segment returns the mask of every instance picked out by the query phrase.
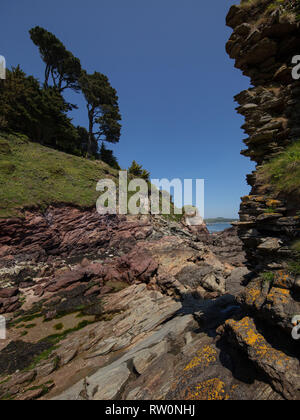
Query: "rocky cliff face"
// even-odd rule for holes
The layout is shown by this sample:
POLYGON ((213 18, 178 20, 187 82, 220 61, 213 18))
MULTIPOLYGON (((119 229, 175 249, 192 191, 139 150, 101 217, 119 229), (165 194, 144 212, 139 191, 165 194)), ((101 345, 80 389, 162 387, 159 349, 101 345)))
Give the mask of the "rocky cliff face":
POLYGON ((234 59, 236 67, 242 70, 244 75, 250 77, 253 87, 238 94, 235 98, 239 105, 237 111, 245 117, 244 129, 248 137, 245 141, 247 148, 241 152, 257 163, 257 170, 247 177, 249 184, 252 188, 250 195, 242 198, 238 227, 239 235, 243 242, 249 266, 253 272, 253 279, 239 298, 248 316, 239 321, 227 321, 225 328, 230 340, 238 346, 269 379, 273 386, 287 398, 300 398, 299 342, 294 341, 291 336, 293 316, 300 313, 300 288, 299 273, 288 268, 292 262, 297 266, 300 260, 299 253, 293 249, 293 245, 300 235, 300 223, 299 212, 300 206, 299 191, 287 191, 283 187, 279 192, 271 182, 267 183, 260 175, 263 167, 300 139, 300 83, 292 78, 292 57, 300 53, 300 26, 297 20, 297 1, 285 1, 279 6, 272 1, 264 0, 257 2, 242 1, 241 6, 232 6, 227 17, 227 25, 234 29, 227 46, 227 51, 230 57, 234 59))
MULTIPOLYGON (((273 1, 263 1, 251 9, 233 6, 227 17, 227 24, 235 29, 227 45, 227 52, 236 62, 236 67, 242 70, 244 75, 249 76, 254 87, 237 95, 235 99, 239 103, 238 112, 244 116, 246 121, 243 127, 248 137, 245 141, 247 148, 241 152, 259 164, 257 169, 300 138, 300 127, 299 123, 300 111, 300 82, 292 79, 292 59, 300 50, 299 23, 289 22, 288 17, 282 16, 279 9, 270 14, 266 12, 273 1)), ((300 207, 299 199, 293 193, 291 197, 283 191, 279 194, 274 192, 272 185, 266 185, 260 181, 257 171, 248 176, 248 182, 252 188, 250 195, 243 198, 241 207, 239 229, 241 237, 245 244, 250 264, 259 270, 279 267, 280 262, 285 261, 293 255, 288 245, 299 236, 300 218, 296 215, 300 207)))

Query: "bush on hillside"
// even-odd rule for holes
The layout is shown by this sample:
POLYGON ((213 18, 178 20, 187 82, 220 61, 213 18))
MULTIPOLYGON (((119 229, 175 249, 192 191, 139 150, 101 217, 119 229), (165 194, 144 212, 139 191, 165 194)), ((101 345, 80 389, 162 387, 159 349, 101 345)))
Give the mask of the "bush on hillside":
POLYGON ((119 170, 121 169, 118 163, 117 158, 113 155, 113 151, 106 148, 105 144, 102 141, 102 143, 99 154, 99 159, 106 163, 113 168, 119 170))
POLYGON ((150 175, 150 173, 144 169, 143 170, 142 165, 140 165, 135 161, 133 161, 131 166, 130 166, 128 170, 128 174, 133 176, 133 177, 145 179, 147 181, 149 181, 150 175))

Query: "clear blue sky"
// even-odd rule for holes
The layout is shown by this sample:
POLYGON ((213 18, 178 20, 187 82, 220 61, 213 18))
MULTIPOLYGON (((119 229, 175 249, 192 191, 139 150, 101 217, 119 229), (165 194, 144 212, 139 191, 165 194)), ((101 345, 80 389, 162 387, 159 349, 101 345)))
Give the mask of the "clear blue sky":
MULTIPOLYGON (((44 27, 59 37, 69 50, 81 59, 83 67, 90 72, 99 71, 107 75, 118 92, 123 120, 122 138, 119 144, 113 147, 121 166, 126 169, 134 158, 151 172, 151 178, 204 178, 206 183, 206 217, 224 216, 229 217, 237 216, 241 196, 250 192, 244 177, 253 167, 249 160, 239 155, 245 135, 240 128, 244 120, 236 114, 233 96, 249 86, 249 80, 234 68, 234 62, 228 58, 225 52, 225 44, 231 32, 225 25, 225 16, 233 1, 223 0, 102 0, 12 0, 1 0, 1 54, 6 57, 8 67, 20 64, 24 71, 43 80, 44 67, 37 49, 30 40, 27 30, 36 25, 44 27)), ((74 123, 88 126, 84 103, 79 93, 68 97, 79 104, 80 110, 73 113, 74 123)))

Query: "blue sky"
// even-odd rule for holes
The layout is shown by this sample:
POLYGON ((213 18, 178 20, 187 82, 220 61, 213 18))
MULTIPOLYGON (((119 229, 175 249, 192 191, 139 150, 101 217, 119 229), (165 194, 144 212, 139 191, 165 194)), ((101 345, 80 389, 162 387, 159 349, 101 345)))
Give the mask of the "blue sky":
MULTIPOLYGON (((240 155, 245 135, 240 128, 244 120, 236 114, 233 96, 249 86, 249 79, 243 76, 226 54, 225 44, 232 31, 224 25, 226 14, 233 1, 223 0, 200 1, 196 0, 54 0, 48 1, 42 0, 1 0, 1 54, 6 57, 8 67, 20 64, 24 71, 43 80, 44 67, 37 49, 30 40, 27 30, 36 25, 44 27, 59 37, 69 50, 81 59, 82 65, 89 72, 99 71, 107 75, 118 92, 123 120, 122 136, 119 144, 112 147, 119 160, 120 165, 125 169, 135 159, 151 172, 151 178, 204 178, 206 185, 205 199, 206 217, 237 217, 241 196, 250 192, 244 177, 253 169, 253 163, 240 155)), ((76 124, 87 126, 87 119, 84 102, 80 94, 68 94, 68 99, 79 104, 80 109, 72 114, 76 124)))

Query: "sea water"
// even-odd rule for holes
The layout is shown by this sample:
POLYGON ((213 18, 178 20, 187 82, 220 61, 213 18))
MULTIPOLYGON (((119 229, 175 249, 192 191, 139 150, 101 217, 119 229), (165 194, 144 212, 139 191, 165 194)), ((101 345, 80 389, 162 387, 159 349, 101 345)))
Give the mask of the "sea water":
POLYGON ((229 223, 227 223, 223 222, 225 223, 211 223, 207 224, 207 227, 210 233, 220 232, 224 230, 232 227, 233 226, 229 223))

